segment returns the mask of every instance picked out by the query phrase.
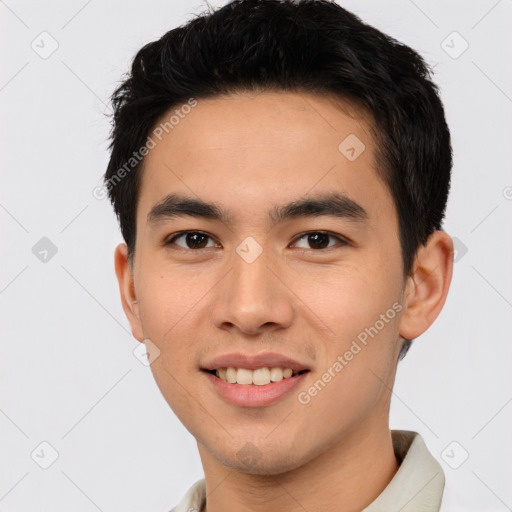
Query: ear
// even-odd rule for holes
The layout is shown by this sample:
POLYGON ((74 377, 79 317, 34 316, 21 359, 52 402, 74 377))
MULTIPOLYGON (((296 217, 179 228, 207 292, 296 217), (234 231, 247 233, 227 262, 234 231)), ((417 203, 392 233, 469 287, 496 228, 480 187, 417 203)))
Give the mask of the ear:
POLYGON ((399 333, 401 337, 408 339, 414 339, 426 331, 438 316, 445 302, 451 281, 453 268, 454 248, 452 239, 446 232, 438 230, 431 234, 426 243, 418 249, 413 267, 412 273, 407 277, 403 302, 404 308, 400 323, 399 333))
POLYGON ((128 250, 126 244, 122 243, 117 246, 115 250, 115 270, 118 281, 123 309, 126 315, 131 327, 132 334, 138 341, 143 342, 144 338, 139 312, 139 307, 136 296, 132 269, 128 260, 128 250))

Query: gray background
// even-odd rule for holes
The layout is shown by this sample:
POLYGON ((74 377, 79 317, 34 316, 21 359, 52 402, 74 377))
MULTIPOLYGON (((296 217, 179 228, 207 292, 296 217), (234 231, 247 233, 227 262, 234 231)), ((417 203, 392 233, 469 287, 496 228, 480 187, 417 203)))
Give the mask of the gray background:
MULTIPOLYGON (((113 250, 121 238, 110 204, 92 195, 107 165, 108 99, 138 48, 207 8, 201 1, 88 1, 44 2, 9 0, 0 3, 1 65, 0 69, 1 155, 0 219, 2 223, 0 281, 1 334, 0 394, 0 511, 166 511, 176 504, 188 487, 203 475, 194 439, 177 420, 158 390, 150 371, 132 353, 139 344, 133 339, 120 304, 113 263, 113 250), (51 463, 52 449, 59 457, 45 470, 41 466, 51 463)), ((512 0, 452 1, 373 1, 341 3, 365 20, 419 51, 434 68, 452 133, 455 161, 445 229, 456 239, 457 259, 448 300, 438 320, 414 345, 399 367, 391 412, 391 427, 419 431, 445 470, 448 486, 461 494, 459 511, 511 511, 512 440, 509 433, 512 420, 511 329, 512 291, 512 177, 511 173, 512 97, 512 0)), ((210 2, 213 8, 226 2, 210 2)))

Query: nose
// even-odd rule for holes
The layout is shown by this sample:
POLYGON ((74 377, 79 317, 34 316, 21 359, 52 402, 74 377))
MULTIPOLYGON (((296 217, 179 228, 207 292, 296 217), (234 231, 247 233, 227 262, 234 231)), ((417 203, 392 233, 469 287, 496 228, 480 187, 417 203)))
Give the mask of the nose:
POLYGON ((235 331, 248 335, 257 335, 270 331, 290 327, 294 315, 293 294, 287 286, 286 281, 278 270, 279 266, 272 262, 264 252, 255 261, 249 262, 235 253, 231 261, 233 267, 215 289, 211 313, 214 324, 221 329, 235 331))

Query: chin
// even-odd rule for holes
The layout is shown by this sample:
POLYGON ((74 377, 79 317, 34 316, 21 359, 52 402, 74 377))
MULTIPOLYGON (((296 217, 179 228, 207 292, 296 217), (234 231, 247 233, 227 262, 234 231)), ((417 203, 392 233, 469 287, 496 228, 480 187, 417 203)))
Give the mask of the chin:
POLYGON ((235 453, 230 455, 214 453, 213 455, 224 465, 241 473, 253 475, 277 475, 293 471, 305 463, 296 457, 290 458, 289 453, 280 453, 274 449, 266 449, 264 454, 251 443, 245 443, 247 444, 235 453))

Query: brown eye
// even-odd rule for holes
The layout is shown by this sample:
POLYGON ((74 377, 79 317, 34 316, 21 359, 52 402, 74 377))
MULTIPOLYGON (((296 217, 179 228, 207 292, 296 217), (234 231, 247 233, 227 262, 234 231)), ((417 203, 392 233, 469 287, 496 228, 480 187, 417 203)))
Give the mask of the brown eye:
POLYGON ((165 243, 165 245, 170 245, 174 244, 183 249, 200 249, 207 248, 208 241, 212 237, 201 232, 193 231, 189 231, 180 233, 174 236, 165 243), (175 243, 178 239, 183 239, 185 245, 175 243))
POLYGON ((340 243, 337 245, 347 245, 347 242, 340 237, 327 232, 319 231, 313 232, 306 233, 300 236, 297 240, 305 239, 309 247, 302 247, 306 249, 311 249, 320 250, 332 247, 337 244, 329 245, 329 239, 335 239, 340 243))

